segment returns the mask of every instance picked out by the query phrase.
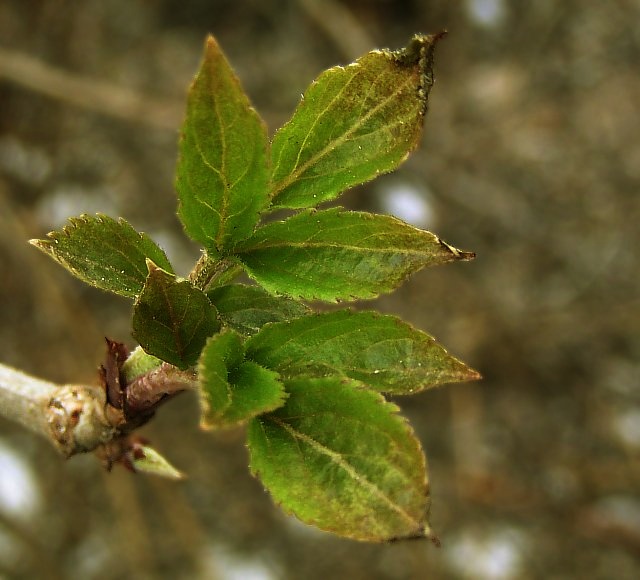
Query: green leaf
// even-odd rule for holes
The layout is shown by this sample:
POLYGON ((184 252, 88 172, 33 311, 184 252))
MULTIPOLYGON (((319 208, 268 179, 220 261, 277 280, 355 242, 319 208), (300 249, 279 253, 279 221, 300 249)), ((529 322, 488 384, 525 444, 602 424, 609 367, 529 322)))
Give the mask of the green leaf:
POLYGON ((189 278, 192 283, 203 291, 228 284, 240 274, 243 272, 242 266, 234 259, 230 257, 221 259, 217 258, 211 258, 205 251, 190 273, 189 278))
POLYGON ((308 316, 295 320, 267 325, 246 343, 247 357, 286 376, 308 373, 315 374, 338 374, 358 380, 380 391, 393 394, 411 394, 440 384, 477 379, 479 374, 451 355, 430 336, 393 316, 364 311, 341 310, 308 316))
POLYGON ((232 427, 260 414, 276 409, 284 404, 286 394, 276 372, 266 369, 251 361, 243 361, 243 349, 241 336, 233 330, 227 329, 209 339, 202 353, 199 363, 200 397, 201 407, 201 427, 206 428, 223 428, 232 427))
POLYGON ((172 268, 165 254, 146 234, 135 231, 122 217, 118 220, 99 214, 95 216, 83 215, 77 218, 70 218, 70 224, 61 230, 50 232, 47 239, 39 240, 30 240, 30 243, 50 256, 77 277, 90 285, 128 297, 134 297, 141 292, 147 276, 146 259, 149 259, 168 272, 172 272, 172 268))
POLYGON ((429 497, 425 460, 419 443, 405 419, 397 414, 398 408, 373 391, 359 388, 357 383, 335 377, 315 378, 306 377, 285 382, 289 398, 283 408, 253 420, 249 425, 248 438, 251 470, 263 483, 278 504, 304 522, 343 536, 369 541, 379 541, 428 536, 427 516, 429 497))
POLYGON ((216 288, 206 293, 216 307, 223 322, 240 333, 246 335, 251 335, 257 333, 267 322, 278 322, 306 315, 310 312, 309 308, 301 303, 286 297, 271 295, 259 287, 240 284, 233 284, 216 288))
POLYGON ((147 353, 139 346, 132 351, 122 365, 121 372, 127 383, 131 382, 138 377, 151 371, 161 365, 163 361, 154 356, 147 353))
POLYGON ((198 365, 200 389, 201 425, 207 426, 215 422, 231 404, 231 388, 228 377, 229 368, 235 368, 244 360, 244 350, 241 336, 233 330, 226 329, 209 338, 201 354, 198 365))
POLYGON ((233 426, 259 415, 282 407, 287 397, 284 385, 280 382, 278 373, 263 367, 252 361, 245 361, 236 369, 230 373, 230 383, 232 387, 232 403, 225 411, 222 419, 221 426, 233 426))
POLYGON ((432 233, 418 229, 390 216, 346 211, 340 207, 321 211, 309 210, 293 216, 283 221, 273 222, 259 229, 252 237, 237 248, 237 255, 251 277, 269 291, 307 299, 319 299, 329 301, 371 298, 396 288, 411 274, 424 267, 459 260, 469 260, 475 255, 460 251, 446 244, 432 233))
POLYGON ((334 198, 351 186, 368 181, 380 174, 395 169, 419 143, 428 97, 433 81, 432 67, 435 44, 441 35, 427 36, 417 35, 405 50, 394 52, 375 50, 345 68, 337 67, 324 72, 308 89, 290 121, 276 133, 272 145, 273 208, 306 208, 334 198))
POLYGON ((196 363, 207 338, 219 329, 216 310, 204 293, 185 280, 179 281, 173 276, 149 262, 149 272, 144 288, 134 306, 133 325, 133 336, 146 352, 180 368, 185 369, 196 363))
POLYGON ((186 119, 183 126, 176 180, 179 202, 178 214, 189 237, 203 244, 212 258, 233 246, 236 242, 250 236, 259 218, 259 213, 268 202, 268 165, 267 154, 268 140, 265 125, 252 107, 238 80, 214 38, 207 38, 203 63, 189 92, 186 119))

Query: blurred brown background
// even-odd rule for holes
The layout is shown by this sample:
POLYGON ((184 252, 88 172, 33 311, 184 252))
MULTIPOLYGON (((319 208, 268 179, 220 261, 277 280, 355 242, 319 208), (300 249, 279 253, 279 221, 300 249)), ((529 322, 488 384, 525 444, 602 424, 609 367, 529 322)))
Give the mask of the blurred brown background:
POLYGON ((215 34, 272 131, 288 117, 306 86, 324 67, 346 63, 375 47, 400 48, 414 32, 451 31, 438 48, 435 85, 422 146, 398 172, 344 195, 345 206, 397 213, 462 248, 477 251, 477 261, 420 272, 395 293, 369 305, 399 315, 431 333, 486 376, 481 383, 449 386, 399 401, 418 432, 428 455, 433 492, 432 523, 444 543, 441 549, 422 542, 377 546, 336 539, 285 518, 248 473, 242 431, 210 436, 197 431, 197 405, 186 395, 166 407, 144 433, 190 478, 179 485, 118 471, 106 475, 92 456, 63 461, 43 442, 4 420, 0 424, 0 578, 417 579, 640 578, 640 302, 637 252, 640 247, 640 124, 637 117, 640 100, 640 2, 481 0, 456 1, 172 0, 0 0, 0 360, 58 382, 92 381, 103 355, 103 335, 129 341, 130 304, 80 284, 25 242, 63 224, 66 216, 98 211, 125 218, 162 244, 183 275, 199 252, 186 242, 174 213, 173 169, 186 88, 196 70, 205 34, 215 34))

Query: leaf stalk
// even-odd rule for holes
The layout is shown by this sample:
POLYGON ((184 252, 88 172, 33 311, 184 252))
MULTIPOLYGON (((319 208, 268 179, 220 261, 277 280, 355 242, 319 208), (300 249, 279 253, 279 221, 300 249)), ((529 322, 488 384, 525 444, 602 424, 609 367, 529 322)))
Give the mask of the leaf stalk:
POLYGON ((189 281, 195 286, 203 291, 209 288, 229 281, 239 274, 241 267, 236 263, 228 258, 218 259, 212 259, 205 251, 203 253, 191 272, 188 277, 189 281))

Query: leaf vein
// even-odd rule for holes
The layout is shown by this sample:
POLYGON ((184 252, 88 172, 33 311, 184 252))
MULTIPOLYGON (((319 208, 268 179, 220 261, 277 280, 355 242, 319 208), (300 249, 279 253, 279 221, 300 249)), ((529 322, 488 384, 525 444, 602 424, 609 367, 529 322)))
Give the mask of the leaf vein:
POLYGON ((336 465, 345 471, 351 479, 366 489, 404 519, 414 528, 420 528, 421 524, 403 508, 392 500, 386 493, 364 475, 359 473, 349 462, 345 460, 343 455, 327 447, 313 438, 295 429, 289 424, 273 415, 268 418, 283 429, 296 441, 302 441, 311 447, 317 452, 327 457, 336 465))
POLYGON ((400 84, 398 88, 370 110, 339 137, 331 141, 299 167, 298 162, 303 148, 301 147, 295 167, 288 176, 276 184, 272 192, 273 198, 300 177, 307 169, 329 153, 350 139, 352 135, 372 117, 382 109, 394 98, 403 91, 412 80, 409 77, 404 83, 400 84))

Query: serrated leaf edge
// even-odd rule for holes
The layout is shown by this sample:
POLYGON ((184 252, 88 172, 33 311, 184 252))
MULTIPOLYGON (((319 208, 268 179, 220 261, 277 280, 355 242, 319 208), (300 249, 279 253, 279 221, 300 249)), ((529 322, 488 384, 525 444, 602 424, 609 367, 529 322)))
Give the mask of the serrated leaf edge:
MULTIPOLYGON (((283 364, 274 370, 280 373, 286 378, 292 378, 298 376, 320 377, 329 374, 347 379, 361 382, 366 388, 379 393, 384 393, 396 396, 413 395, 435 387, 458 382, 468 382, 482 379, 481 374, 458 358, 450 354, 448 350, 431 335, 424 331, 415 327, 410 323, 391 314, 385 314, 372 310, 354 310, 352 307, 329 312, 316 312, 309 314, 305 318, 323 318, 338 312, 343 312, 350 316, 357 316, 363 314, 369 314, 374 319, 390 319, 397 324, 404 326, 420 335, 423 340, 431 341, 441 349, 445 355, 465 369, 453 374, 443 381, 427 384, 409 391, 398 391, 369 386, 364 379, 353 377, 328 364, 319 365, 318 369, 330 371, 332 373, 314 373, 312 368, 290 363, 283 364)), ((260 332, 275 325, 290 325, 298 323, 300 319, 282 321, 268 322, 261 328, 260 332)), ((246 351, 250 356, 251 344, 259 333, 246 339, 245 345, 246 351)), ((353 369, 356 371, 360 370, 364 374, 371 374, 371 369, 353 369)), ((339 321, 327 321, 327 324, 334 324, 339 321)), ((317 326, 310 330, 315 331, 321 327, 317 326)))
POLYGON ((421 229, 390 215, 367 212, 346 210, 340 206, 327 209, 308 208, 282 220, 271 222, 256 229, 253 235, 237 245, 234 250, 236 254, 232 257, 245 271, 249 276, 270 293, 274 295, 288 296, 296 300, 304 300, 309 301, 318 300, 331 303, 350 302, 362 299, 373 299, 383 294, 388 293, 399 286, 414 274, 426 267, 457 261, 469 261, 475 258, 476 254, 472 252, 460 250, 445 242, 438 236, 430 231, 421 229), (392 247, 372 248, 328 242, 310 243, 308 240, 304 242, 277 242, 267 243, 263 240, 256 242, 256 237, 275 226, 316 214, 317 213, 332 217, 355 216, 365 219, 383 218, 413 230, 413 232, 429 236, 446 251, 447 256, 442 256, 442 260, 435 264, 424 263, 412 271, 407 271, 405 275, 394 279, 393 288, 378 292, 364 289, 356 295, 350 293, 340 294, 305 294, 283 291, 280 286, 255 275, 254 269, 243 261, 242 254, 256 250, 286 248, 296 248, 317 247, 342 249, 380 254, 391 251, 400 254, 420 256, 422 252, 392 247))
MULTIPOLYGON (((289 433, 294 440, 297 435, 316 449, 330 457, 337 456, 341 458, 336 464, 347 472, 354 481, 361 482, 365 481, 367 487, 371 485, 376 496, 380 498, 407 521, 415 525, 414 530, 403 536, 397 536, 386 538, 373 538, 369 536, 346 533, 338 528, 328 527, 322 527, 312 518, 306 519, 300 518, 295 510, 274 497, 269 490, 271 496, 276 504, 286 513, 293 515, 301 521, 315 526, 324 531, 335 533, 342 537, 354 539, 360 541, 375 541, 380 542, 400 540, 406 538, 430 538, 433 534, 428 522, 428 500, 430 493, 430 487, 428 477, 426 456, 421 444, 407 418, 400 413, 400 408, 395 404, 386 400, 383 395, 368 388, 363 384, 353 379, 345 378, 344 382, 350 384, 352 388, 366 391, 376 398, 378 403, 389 411, 389 416, 400 421, 405 432, 416 446, 421 460, 420 470, 423 475, 421 486, 424 490, 427 498, 426 509, 422 519, 418 521, 400 507, 395 505, 377 486, 366 478, 361 477, 355 469, 347 462, 342 460, 342 455, 335 452, 303 433, 299 433, 283 421, 269 413, 255 418, 259 423, 260 428, 264 435, 265 440, 269 440, 260 421, 268 420, 272 421, 289 433)), ((255 469, 250 465, 252 475, 262 481, 259 470, 255 469)))
POLYGON ((345 460, 342 454, 334 451, 305 434, 296 430, 288 424, 281 420, 270 416, 269 419, 278 425, 288 433, 294 439, 298 439, 308 444, 321 454, 330 458, 332 462, 348 474, 351 479, 362 485, 389 507, 409 523, 412 529, 420 530, 424 534, 425 529, 424 524, 417 520, 394 502, 374 483, 361 474, 360 475, 351 464, 345 460))
MULTIPOLYGON (((301 152, 305 142, 311 133, 316 123, 320 121, 322 114, 316 119, 301 145, 294 168, 285 179, 279 181, 272 186, 272 209, 278 209, 282 207, 292 207, 288 205, 279 206, 278 201, 278 195, 293 183, 299 180, 306 170, 345 142, 378 111, 383 108, 400 92, 405 89, 407 85, 411 83, 410 77, 406 82, 398 86, 393 93, 370 109, 353 125, 338 138, 332 141, 301 165, 298 165, 301 152)), ((333 67, 321 75, 313 84, 317 83, 325 74, 338 71, 347 71, 352 68, 361 68, 360 59, 356 63, 343 67, 333 67)), ((354 79, 359 71, 354 70, 354 75, 349 79, 330 103, 334 102, 354 79)), ((375 54, 386 54, 380 50, 369 52, 367 56, 375 54)), ((280 160, 273 165, 272 174, 279 166, 280 160)), ((326 200, 318 199, 318 203, 326 200)), ((414 146, 418 143, 416 138, 414 146)), ((300 104, 305 104, 303 99, 300 104)))
MULTIPOLYGON (((210 34, 206 37, 204 56, 197 73, 189 89, 185 119, 181 132, 178 163, 179 167, 183 154, 181 149, 183 141, 186 137, 185 126, 189 118, 192 94, 196 83, 200 81, 206 64, 215 69, 216 62, 222 62, 228 69, 229 79, 236 89, 247 114, 255 120, 260 129, 263 139, 263 143, 257 146, 264 148, 265 162, 265 187, 269 186, 270 164, 270 145, 267 126, 264 120, 253 105, 240 80, 214 36, 210 34)), ((194 134, 194 146, 203 163, 207 167, 221 179, 225 193, 222 197, 222 211, 214 208, 206 201, 194 194, 194 198, 197 203, 205 205, 214 213, 219 215, 219 227, 214 236, 209 235, 205 224, 197 224, 197 229, 203 234, 199 239, 191 234, 183 218, 183 201, 178 195, 178 206, 177 213, 187 236, 195 241, 204 245, 212 256, 218 257, 226 254, 229 249, 225 241, 230 235, 226 222, 228 218, 229 192, 246 174, 249 168, 233 183, 228 183, 223 170, 213 167, 209 162, 203 151, 196 134, 194 134)), ((255 211, 253 217, 254 225, 251 232, 254 232, 259 222, 261 213, 268 208, 270 201, 269 195, 265 195, 262 206, 255 211)), ((221 139, 225 142, 226 128, 222 121, 216 97, 214 105, 222 135, 221 139)), ((252 205, 248 196, 244 207, 252 205)), ((187 174, 190 190, 195 191, 187 174)), ((180 173, 176 172, 175 180, 177 184, 180 173)), ((243 239, 250 237, 253 233, 248 233, 243 239)), ((223 156, 227 155, 223 146, 223 156)), ((235 244, 243 240, 234 240, 235 244)))
MULTIPOLYGON (((28 240, 30 244, 49 256, 68 270, 76 277, 91 286, 120 295, 132 298, 136 297, 137 293, 128 289, 119 291, 114 289, 103 288, 93 280, 89 278, 71 264, 62 254, 58 253, 55 249, 60 239, 64 236, 71 238, 75 230, 79 230, 84 226, 93 226, 98 223, 108 223, 118 225, 133 233, 141 241, 153 244, 164 257, 169 267, 168 273, 173 274, 173 269, 165 252, 147 233, 137 231, 124 217, 114 218, 98 212, 94 215, 84 214, 68 218, 68 224, 64 225, 61 229, 48 232, 46 240, 36 238, 28 240)), ((141 282, 146 277, 147 273, 140 269, 125 255, 126 259, 140 275, 141 282)), ((104 268, 109 269, 118 274, 115 270, 111 268, 105 263, 104 268)), ((111 250, 118 251, 117 246, 112 246, 111 250)), ((150 259, 145 255, 146 260, 150 259)))

